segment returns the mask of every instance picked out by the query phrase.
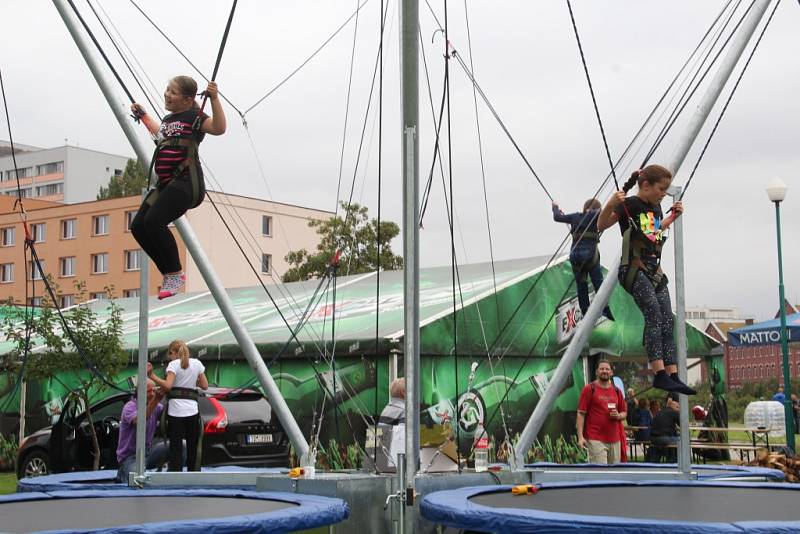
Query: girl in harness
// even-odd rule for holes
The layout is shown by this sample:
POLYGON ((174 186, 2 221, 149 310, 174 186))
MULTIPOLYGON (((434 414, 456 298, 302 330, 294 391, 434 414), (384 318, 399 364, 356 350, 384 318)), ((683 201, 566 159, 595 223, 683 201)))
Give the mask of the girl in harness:
POLYGON ((693 395, 697 393, 678 379, 673 332, 674 322, 667 285, 667 279, 660 266, 662 247, 666 238, 665 232, 683 212, 682 202, 678 201, 672 207, 672 213, 664 219, 660 204, 672 180, 672 173, 660 165, 650 165, 633 173, 621 189, 611 197, 598 217, 597 227, 601 232, 618 222, 623 236, 622 257, 618 275, 621 285, 632 295, 644 318, 643 343, 647 352, 650 365, 655 374, 653 387, 667 391, 693 395), (626 197, 626 192, 638 183, 637 196, 626 197))
POLYGON ((186 439, 186 449, 187 471, 199 471, 201 467, 197 463, 197 450, 200 434, 201 423, 197 399, 197 388, 208 389, 208 382, 204 365, 197 359, 191 358, 187 344, 180 340, 173 340, 168 347, 168 356, 170 360, 165 372, 165 378, 161 379, 151 370, 149 376, 169 397, 167 412, 167 433, 169 440, 169 471, 182 471, 183 440, 186 439))
POLYGON ((142 248, 154 262, 163 276, 163 282, 157 298, 161 299, 176 295, 185 284, 185 276, 182 271, 177 245, 168 225, 183 215, 187 210, 199 206, 205 195, 204 181, 198 154, 198 146, 206 134, 221 135, 226 131, 226 118, 219 99, 217 83, 210 81, 205 92, 211 103, 212 117, 203 113, 195 100, 198 84, 189 76, 177 76, 170 81, 164 94, 165 107, 169 114, 164 117, 160 125, 138 104, 132 104, 131 110, 149 130, 156 144, 148 179, 154 170, 158 178, 158 182, 145 198, 131 224, 131 232, 142 248))
MULTIPOLYGON (((553 216, 555 221, 569 224, 572 237, 572 246, 569 257, 576 283, 577 294, 580 308, 584 316, 590 304, 587 274, 591 280, 595 291, 599 290, 603 280, 603 275, 600 263, 600 256, 598 248, 599 234, 597 227, 597 218, 600 212, 601 204, 597 199, 593 198, 586 201, 583 206, 583 211, 564 215, 556 202, 552 202, 553 216)), ((603 312, 604 316, 613 321, 613 317, 607 305, 603 312)))

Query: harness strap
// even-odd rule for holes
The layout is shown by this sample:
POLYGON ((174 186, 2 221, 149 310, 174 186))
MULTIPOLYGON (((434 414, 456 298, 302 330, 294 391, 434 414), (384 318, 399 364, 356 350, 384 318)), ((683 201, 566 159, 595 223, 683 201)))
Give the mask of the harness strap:
POLYGON ((575 231, 572 235, 573 243, 577 243, 579 241, 586 241, 599 242, 599 233, 592 231, 584 231, 586 232, 575 231))
POLYGON ((199 398, 199 394, 195 388, 173 387, 167 395, 169 399, 180 399, 195 400, 195 401, 199 398))

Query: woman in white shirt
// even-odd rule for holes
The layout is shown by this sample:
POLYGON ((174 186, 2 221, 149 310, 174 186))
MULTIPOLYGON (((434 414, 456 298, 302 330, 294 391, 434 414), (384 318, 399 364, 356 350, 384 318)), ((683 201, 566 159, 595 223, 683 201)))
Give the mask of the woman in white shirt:
POLYGON ((169 440, 169 471, 182 471, 182 441, 186 439, 187 457, 187 470, 192 471, 199 471, 201 466, 197 465, 197 445, 200 437, 201 425, 197 401, 197 386, 204 390, 208 388, 208 382, 204 373, 205 369, 202 363, 196 358, 191 358, 188 347, 183 341, 175 340, 168 346, 168 356, 171 360, 166 368, 165 379, 160 378, 152 372, 148 376, 170 396, 167 413, 167 433, 169 440))

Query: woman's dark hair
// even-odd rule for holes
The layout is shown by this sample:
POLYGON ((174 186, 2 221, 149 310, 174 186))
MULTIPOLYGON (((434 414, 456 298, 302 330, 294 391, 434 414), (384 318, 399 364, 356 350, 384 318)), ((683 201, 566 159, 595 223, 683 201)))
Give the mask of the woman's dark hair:
POLYGON ((199 108, 199 105, 194 100, 197 94, 198 87, 196 81, 192 77, 184 75, 180 75, 175 77, 171 80, 174 81, 180 90, 181 94, 185 97, 191 97, 194 102, 193 107, 199 108))
POLYGON ((594 209, 599 210, 602 206, 599 200, 593 198, 585 201, 583 207, 584 212, 594 209))
POLYGON ((632 173, 631 177, 625 182, 621 190, 626 193, 632 188, 634 184, 640 185, 644 182, 648 182, 652 185, 656 184, 664 180, 672 180, 672 173, 662 165, 649 165, 632 173))
POLYGON ((639 409, 648 409, 649 405, 649 403, 648 399, 642 398, 638 400, 638 405, 639 409))

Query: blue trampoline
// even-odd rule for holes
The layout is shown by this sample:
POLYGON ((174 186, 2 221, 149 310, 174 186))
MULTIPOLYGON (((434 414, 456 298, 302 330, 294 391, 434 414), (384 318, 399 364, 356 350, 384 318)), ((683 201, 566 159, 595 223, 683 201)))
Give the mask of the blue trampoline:
POLYGON ((436 492, 423 497, 420 511, 424 518, 436 524, 479 532, 500 533, 512 532, 516 534, 540 532, 552 533, 567 532, 626 533, 663 532, 690 534, 713 532, 736 533, 800 532, 800 486, 764 483, 662 481, 625 482, 606 481, 601 482, 541 484, 538 493, 530 495, 513 495, 510 486, 483 486, 436 492))
MULTIPOLYGON (((716 480, 735 479, 740 480, 747 479, 780 482, 785 481, 785 474, 780 470, 751 466, 702 464, 691 466, 691 471, 697 473, 697 480, 716 480)), ((526 469, 540 469, 552 472, 575 470, 597 471, 603 474, 606 479, 613 479, 618 473, 624 478, 624 474, 633 471, 663 471, 667 470, 678 471, 678 464, 646 463, 624 463, 607 465, 586 463, 578 464, 561 464, 546 462, 538 462, 531 464, 526 464, 526 469)))
POLYGON ((4 533, 45 532, 49 533, 86 532, 107 534, 116 533, 189 533, 204 532, 217 534, 248 533, 274 533, 295 532, 335 524, 347 518, 350 510, 342 499, 286 493, 225 490, 126 490, 52 492, 48 493, 22 493, 0 497, 0 528, 4 533))

